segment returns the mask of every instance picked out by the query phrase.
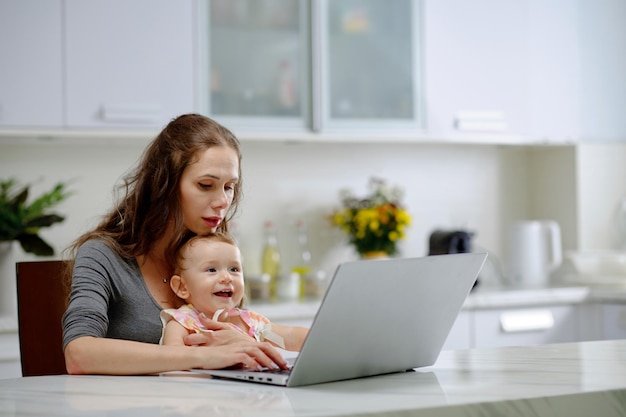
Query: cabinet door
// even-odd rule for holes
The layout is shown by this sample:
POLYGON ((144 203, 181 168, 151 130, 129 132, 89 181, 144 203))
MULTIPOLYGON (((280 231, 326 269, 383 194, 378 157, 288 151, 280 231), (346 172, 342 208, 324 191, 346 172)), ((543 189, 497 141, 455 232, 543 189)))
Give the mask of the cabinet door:
POLYGON ((597 0, 592 2, 579 0, 579 10, 581 54, 580 58, 581 68, 581 110, 582 138, 586 140, 605 141, 626 141, 626 118, 623 113, 626 108, 626 39, 626 3, 622 0, 597 0))
POLYGON ((209 98, 208 111, 225 124, 246 128, 276 128, 286 127, 303 129, 309 126, 310 92, 309 28, 310 8, 307 0, 210 0, 208 12, 209 27, 202 48, 208 51, 208 72, 201 75, 208 80, 204 95, 209 98))
POLYGON ((419 30, 421 18, 417 0, 395 0, 391 2, 383 2, 376 0, 352 0, 332 1, 321 1, 321 21, 322 101, 322 129, 345 128, 357 129, 381 127, 390 128, 418 128, 421 124, 422 107, 419 98, 422 93, 420 87, 420 59, 419 30))
POLYGON ((63 112, 62 103, 62 57, 61 0, 26 0, 20 1, 0 0, 0 66, 0 126, 42 126, 59 127, 62 123, 63 112))
POLYGON ((432 136, 453 137, 466 134, 506 134, 523 132, 528 125, 529 82, 527 73, 529 9, 528 2, 511 0, 426 0, 424 8, 424 83, 426 91, 427 129, 432 136))
POLYGON ((614 305, 606 304, 602 306, 602 313, 603 321, 602 325, 603 331, 603 339, 626 339, 626 305, 614 305))
POLYGON ((161 127, 175 116, 194 110, 194 14, 193 0, 178 1, 156 0, 96 0, 90 1, 66 0, 66 64, 67 124, 71 127, 161 127))
POLYGON ((555 307, 518 309, 512 310, 487 310, 474 312, 474 337, 475 347, 517 346, 569 342, 577 341, 578 335, 577 314, 574 306, 553 306, 555 307))
POLYGON ((579 40, 579 19, 578 0, 527 0, 530 7, 528 73, 530 98, 529 109, 531 114, 528 134, 532 139, 553 142, 569 141, 579 139, 581 131, 581 90, 580 86, 581 68, 581 60, 579 40))

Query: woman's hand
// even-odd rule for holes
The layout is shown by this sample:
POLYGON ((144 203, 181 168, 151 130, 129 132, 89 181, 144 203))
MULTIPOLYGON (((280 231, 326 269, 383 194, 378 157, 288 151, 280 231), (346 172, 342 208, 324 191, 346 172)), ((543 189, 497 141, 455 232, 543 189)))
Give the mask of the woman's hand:
POLYGON ((228 323, 220 322, 206 318, 201 317, 201 321, 207 330, 213 330, 210 332, 199 334, 190 334, 184 337, 185 344, 189 346, 207 346, 225 348, 216 350, 227 355, 218 359, 222 363, 227 363, 223 367, 242 364, 246 367, 254 369, 260 366, 270 368, 277 366, 286 370, 288 366, 280 353, 270 344, 266 342, 258 342, 247 335, 235 329, 228 323))
POLYGON ((228 345, 239 342, 245 342, 250 340, 250 337, 235 329, 228 323, 220 322, 206 318, 200 316, 200 319, 205 328, 211 332, 190 334, 184 337, 185 344, 189 346, 215 346, 228 345))

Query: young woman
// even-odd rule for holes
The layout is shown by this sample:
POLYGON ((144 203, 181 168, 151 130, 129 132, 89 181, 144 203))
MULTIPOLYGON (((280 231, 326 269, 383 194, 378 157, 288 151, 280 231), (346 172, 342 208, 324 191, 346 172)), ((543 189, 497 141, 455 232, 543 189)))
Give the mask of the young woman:
POLYGON ((235 214, 241 193, 241 155, 238 141, 230 131, 209 118, 193 113, 173 119, 147 148, 135 171, 125 179, 122 196, 97 227, 80 237, 70 248, 71 258, 70 266, 71 292, 67 310, 63 318, 64 348, 67 369, 70 374, 146 374, 193 368, 220 368, 240 364, 247 367, 272 366, 287 367, 282 357, 268 342, 257 342, 224 323, 206 320, 205 327, 216 331, 206 334, 188 335, 183 346, 164 346, 158 344, 161 333, 160 313, 161 309, 178 307, 183 303, 171 290, 167 278, 171 276, 175 258, 175 250, 188 235, 228 230, 228 221, 235 214))

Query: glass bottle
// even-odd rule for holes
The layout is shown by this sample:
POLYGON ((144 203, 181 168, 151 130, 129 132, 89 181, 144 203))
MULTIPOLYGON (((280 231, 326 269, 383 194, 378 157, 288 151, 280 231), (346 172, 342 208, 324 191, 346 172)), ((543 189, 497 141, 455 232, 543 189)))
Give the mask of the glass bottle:
POLYGON ((298 220, 296 223, 297 238, 299 251, 299 256, 296 263, 292 268, 292 272, 296 272, 303 276, 308 275, 311 271, 311 253, 309 248, 308 239, 308 233, 306 225, 303 220, 298 220))
POLYGON ((270 297, 273 302, 277 297, 277 281, 280 270, 280 256, 276 232, 274 225, 272 221, 266 221, 264 227, 264 237, 265 241, 262 253, 261 268, 262 274, 269 276, 270 297))
POLYGON ((312 268, 312 255, 309 247, 308 230, 304 221, 298 220, 296 223, 296 227, 299 255, 296 263, 292 268, 292 273, 296 273, 300 276, 299 294, 298 298, 302 301, 307 299, 316 298, 318 291, 317 287, 318 283, 312 268))

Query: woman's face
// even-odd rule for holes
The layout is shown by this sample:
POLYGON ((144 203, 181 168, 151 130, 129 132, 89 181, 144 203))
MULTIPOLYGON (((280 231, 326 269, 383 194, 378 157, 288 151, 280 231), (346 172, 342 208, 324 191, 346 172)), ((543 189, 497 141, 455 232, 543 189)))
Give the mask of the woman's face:
POLYGON ((198 160, 187 167, 183 172, 180 184, 181 207, 184 224, 189 230, 196 234, 204 234, 215 231, 219 225, 224 219, 233 199, 235 186, 238 182, 239 164, 236 151, 226 146, 215 146, 199 152, 197 156, 198 160))
POLYGON ((203 239, 192 242, 182 251, 183 258, 181 262, 182 271, 180 275, 182 292, 176 292, 189 303, 193 304, 195 308, 204 313, 210 318, 219 309, 229 310, 239 305, 244 295, 244 278, 242 268, 240 251, 235 245, 213 239, 203 239))

